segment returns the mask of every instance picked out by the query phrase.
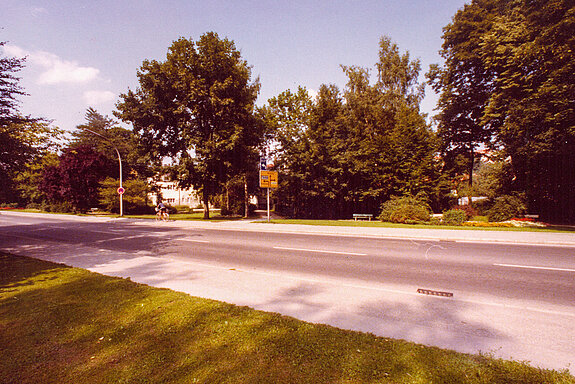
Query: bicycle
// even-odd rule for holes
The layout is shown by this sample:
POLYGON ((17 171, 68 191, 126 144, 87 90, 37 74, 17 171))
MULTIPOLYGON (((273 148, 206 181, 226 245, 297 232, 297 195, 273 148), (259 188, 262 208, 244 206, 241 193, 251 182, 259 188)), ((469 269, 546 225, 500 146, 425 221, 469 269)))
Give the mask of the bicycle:
POLYGON ((157 210, 156 217, 156 221, 169 221, 169 214, 167 210, 157 210))

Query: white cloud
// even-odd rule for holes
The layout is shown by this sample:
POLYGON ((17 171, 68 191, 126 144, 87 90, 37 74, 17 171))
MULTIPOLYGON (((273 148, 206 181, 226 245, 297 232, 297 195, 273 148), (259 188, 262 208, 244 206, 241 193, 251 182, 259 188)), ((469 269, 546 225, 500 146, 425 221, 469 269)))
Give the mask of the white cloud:
POLYGON ((3 48, 8 55, 20 57, 27 56, 27 63, 41 67, 41 72, 37 80, 38 84, 43 85, 50 85, 64 83, 84 83, 96 79, 100 71, 96 68, 92 67, 85 67, 78 64, 77 62, 64 60, 52 53, 41 51, 28 52, 20 47, 7 45, 3 48))
POLYGON ((115 100, 116 96, 113 92, 107 91, 96 91, 87 91, 83 93, 83 97, 87 104, 91 106, 96 106, 109 103, 115 100))
POLYGON ((7 44, 3 46, 4 53, 5 51, 6 56, 10 57, 14 57, 21 58, 26 55, 26 53, 22 48, 15 46, 7 44))
POLYGON ((37 64, 47 69, 41 74, 38 80, 39 84, 77 83, 82 83, 87 82, 96 78, 100 71, 98 69, 91 67, 82 67, 76 62, 63 60, 56 55, 46 52, 36 52, 29 55, 30 59, 37 64))

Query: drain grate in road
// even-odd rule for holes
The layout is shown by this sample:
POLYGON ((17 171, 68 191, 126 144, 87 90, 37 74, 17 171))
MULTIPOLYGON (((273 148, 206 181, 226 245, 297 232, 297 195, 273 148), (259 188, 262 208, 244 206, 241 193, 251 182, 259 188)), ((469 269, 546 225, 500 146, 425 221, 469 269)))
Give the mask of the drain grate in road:
POLYGON ((419 288, 421 289, 417 289, 417 293, 418 293, 435 296, 448 297, 453 297, 453 293, 449 292, 435 291, 436 290, 423 289, 419 288))

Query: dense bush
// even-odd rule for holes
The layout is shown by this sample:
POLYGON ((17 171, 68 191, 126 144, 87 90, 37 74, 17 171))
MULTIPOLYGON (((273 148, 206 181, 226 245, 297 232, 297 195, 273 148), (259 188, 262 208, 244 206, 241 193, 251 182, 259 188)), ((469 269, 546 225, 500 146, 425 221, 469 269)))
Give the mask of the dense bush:
POLYGON ((524 215, 527 211, 526 205, 523 199, 519 196, 509 195, 505 195, 495 199, 495 203, 492 207, 487 214, 489 221, 496 222, 505 221, 515 217, 520 217, 524 215))
POLYGON ((415 197, 407 196, 401 197, 393 197, 382 205, 382 211, 379 218, 382 221, 398 223, 407 223, 409 224, 429 221, 431 210, 427 203, 415 197))
POLYGON ((467 212, 461 209, 456 208, 447 211, 443 213, 443 219, 442 223, 446 225, 461 225, 469 219, 468 215, 467 217, 467 212))
POLYGON ((480 200, 473 202, 473 208, 476 212, 476 215, 483 216, 487 216, 489 210, 493 207, 494 203, 494 199, 482 199, 484 200, 480 200))
POLYGON ((457 205, 453 207, 452 206, 451 210, 459 210, 465 213, 466 217, 466 220, 469 220, 478 214, 476 209, 471 205, 457 205))
POLYGON ((65 213, 70 213, 74 212, 74 207, 68 202, 43 202, 40 207, 41 210, 46 212, 65 213))

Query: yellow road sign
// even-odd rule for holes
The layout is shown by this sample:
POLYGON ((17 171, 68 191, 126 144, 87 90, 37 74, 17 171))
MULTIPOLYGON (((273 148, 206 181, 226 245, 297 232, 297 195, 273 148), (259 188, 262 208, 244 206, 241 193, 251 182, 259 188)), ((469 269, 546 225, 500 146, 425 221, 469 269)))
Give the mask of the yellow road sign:
POLYGON ((267 171, 263 170, 261 171, 260 172, 260 187, 263 188, 277 188, 278 186, 278 172, 276 171, 267 171))

